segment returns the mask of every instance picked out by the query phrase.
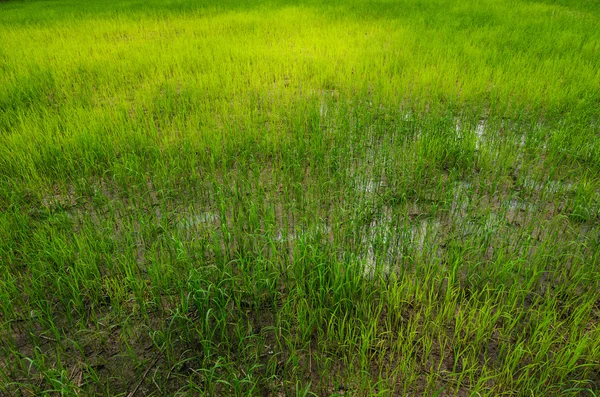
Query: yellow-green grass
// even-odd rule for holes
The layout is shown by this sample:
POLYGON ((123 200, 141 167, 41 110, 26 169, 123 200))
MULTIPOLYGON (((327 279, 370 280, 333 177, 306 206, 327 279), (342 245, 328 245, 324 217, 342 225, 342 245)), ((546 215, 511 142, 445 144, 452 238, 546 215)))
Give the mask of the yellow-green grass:
POLYGON ((71 1, 0 1, 0 395, 402 395, 598 395, 600 387, 600 7, 596 1, 263 1, 259 2, 207 1, 128 2, 115 0, 86 3, 71 1))

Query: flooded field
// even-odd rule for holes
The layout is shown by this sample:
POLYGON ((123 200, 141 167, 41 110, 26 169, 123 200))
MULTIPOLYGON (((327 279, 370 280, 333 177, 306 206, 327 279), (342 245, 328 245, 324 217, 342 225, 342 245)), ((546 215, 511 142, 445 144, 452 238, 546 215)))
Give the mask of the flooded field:
POLYGON ((389 1, 213 1, 84 2, 0 1, 0 396, 108 395, 113 396, 594 396, 600 393, 600 40, 600 11, 594 2, 397 0, 389 1))

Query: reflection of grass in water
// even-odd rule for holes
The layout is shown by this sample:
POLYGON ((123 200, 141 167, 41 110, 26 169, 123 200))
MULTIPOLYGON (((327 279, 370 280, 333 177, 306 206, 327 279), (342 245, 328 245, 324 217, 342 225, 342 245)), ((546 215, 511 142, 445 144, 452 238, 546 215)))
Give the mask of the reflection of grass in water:
POLYGON ((9 2, 0 4, 0 336, 0 394, 59 392, 66 394, 247 395, 498 394, 569 395, 597 393, 600 350, 598 321, 600 149, 598 133, 598 12, 591 3, 465 2, 399 2, 265 3, 172 1, 141 4, 121 2, 9 2))

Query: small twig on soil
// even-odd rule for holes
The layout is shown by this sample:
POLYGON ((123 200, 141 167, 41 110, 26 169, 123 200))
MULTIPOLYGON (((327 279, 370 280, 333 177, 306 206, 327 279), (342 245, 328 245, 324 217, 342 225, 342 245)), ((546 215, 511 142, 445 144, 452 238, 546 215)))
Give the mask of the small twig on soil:
POLYGON ((127 397, 133 397, 136 393, 149 372, 156 364, 159 359, 162 355, 164 351, 164 346, 159 353, 157 355, 150 365, 146 370, 138 382, 136 386, 131 392, 127 394, 127 397))
POLYGON ((58 341, 54 338, 43 335, 39 335, 40 338, 45 340, 53 342, 57 342, 58 341))
POLYGON ((161 391, 161 389, 159 385, 157 383, 155 379, 156 375, 157 372, 160 367, 159 365, 154 371, 154 373, 152 379, 153 383, 159 392, 161 391))
POLYGON ((70 370, 69 380, 71 380, 74 384, 78 390, 75 391, 75 395, 79 395, 79 391, 80 391, 83 379, 83 371, 82 364, 83 363, 79 362, 75 364, 75 366, 70 370))

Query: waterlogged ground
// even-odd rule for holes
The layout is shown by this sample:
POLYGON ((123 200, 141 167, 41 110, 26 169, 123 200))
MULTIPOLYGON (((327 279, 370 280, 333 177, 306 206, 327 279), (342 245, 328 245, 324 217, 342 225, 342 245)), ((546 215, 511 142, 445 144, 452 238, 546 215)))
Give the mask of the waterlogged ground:
POLYGON ((324 4, 169 2, 157 4, 40 2, 0 2, 0 357, 0 395, 272 395, 395 395, 404 396, 531 395, 592 396, 600 393, 600 124, 599 9, 593 2, 452 2, 399 0, 324 4))

